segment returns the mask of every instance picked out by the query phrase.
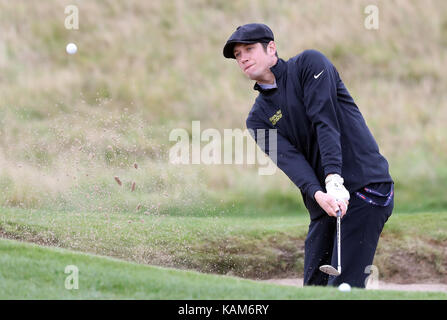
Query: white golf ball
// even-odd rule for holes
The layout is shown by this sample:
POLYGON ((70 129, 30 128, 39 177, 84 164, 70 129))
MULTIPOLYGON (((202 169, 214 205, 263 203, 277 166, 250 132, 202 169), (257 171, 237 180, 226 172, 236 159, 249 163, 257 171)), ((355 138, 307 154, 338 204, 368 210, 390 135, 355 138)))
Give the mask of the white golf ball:
POLYGON ((351 286, 347 283, 343 283, 339 285, 338 290, 343 292, 347 292, 351 291, 351 286))
POLYGON ((77 51, 77 47, 74 43, 70 43, 66 46, 66 50, 68 54, 75 54, 77 51))

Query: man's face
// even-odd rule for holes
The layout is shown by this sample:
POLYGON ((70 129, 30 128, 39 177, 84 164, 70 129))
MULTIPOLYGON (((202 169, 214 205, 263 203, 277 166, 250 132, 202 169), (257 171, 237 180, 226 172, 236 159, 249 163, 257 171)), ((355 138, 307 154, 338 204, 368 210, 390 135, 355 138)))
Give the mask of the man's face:
POLYGON ((267 48, 267 53, 264 49, 261 43, 247 44, 235 44, 233 51, 237 62, 242 71, 252 80, 262 80, 265 78, 265 74, 269 72, 271 67, 276 63, 276 55, 275 57, 276 49, 275 44, 272 40, 267 48))

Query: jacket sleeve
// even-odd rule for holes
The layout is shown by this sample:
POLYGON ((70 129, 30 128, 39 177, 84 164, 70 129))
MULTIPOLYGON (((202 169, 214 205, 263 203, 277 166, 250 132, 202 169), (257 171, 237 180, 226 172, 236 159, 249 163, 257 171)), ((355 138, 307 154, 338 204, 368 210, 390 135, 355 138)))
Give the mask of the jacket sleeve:
POLYGON ((325 176, 331 173, 336 173, 341 175, 342 161, 342 153, 340 139, 340 128, 336 112, 337 90, 337 84, 338 76, 334 67, 330 61, 321 53, 315 50, 307 50, 303 56, 300 76, 304 94, 304 102, 307 114, 311 122, 316 133, 319 148, 321 156, 321 161, 325 176))
POLYGON ((301 152, 275 129, 271 127, 259 118, 253 114, 250 114, 246 121, 247 128, 261 150, 273 160, 279 169, 280 168, 302 192, 314 199, 314 195, 318 190, 323 191, 321 185, 312 168, 301 152), (274 141, 270 141, 270 136, 273 132, 273 129, 276 133, 276 147, 274 141))

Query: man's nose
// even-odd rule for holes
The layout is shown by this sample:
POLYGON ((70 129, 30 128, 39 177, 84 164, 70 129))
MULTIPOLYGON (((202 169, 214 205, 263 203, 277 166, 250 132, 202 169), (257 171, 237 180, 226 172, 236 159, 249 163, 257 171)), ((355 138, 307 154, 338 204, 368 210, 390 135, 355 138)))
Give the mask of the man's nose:
POLYGON ((243 52, 241 52, 241 62, 243 63, 247 61, 248 61, 249 56, 248 55, 247 53, 243 52))

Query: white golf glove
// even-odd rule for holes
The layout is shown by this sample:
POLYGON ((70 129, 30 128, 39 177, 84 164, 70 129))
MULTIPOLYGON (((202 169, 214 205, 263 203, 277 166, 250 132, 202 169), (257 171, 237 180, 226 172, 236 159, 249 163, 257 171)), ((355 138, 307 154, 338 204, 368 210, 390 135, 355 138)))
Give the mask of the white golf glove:
POLYGON ((326 177, 325 181, 326 187, 326 192, 335 198, 336 200, 343 201, 347 204, 350 198, 350 195, 347 189, 343 186, 344 180, 340 175, 336 174, 331 174, 326 177))

